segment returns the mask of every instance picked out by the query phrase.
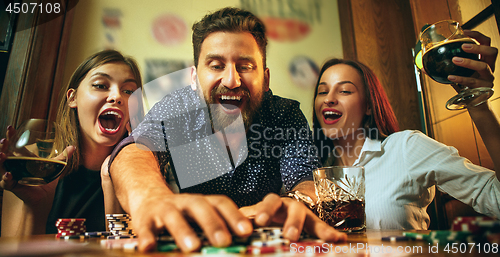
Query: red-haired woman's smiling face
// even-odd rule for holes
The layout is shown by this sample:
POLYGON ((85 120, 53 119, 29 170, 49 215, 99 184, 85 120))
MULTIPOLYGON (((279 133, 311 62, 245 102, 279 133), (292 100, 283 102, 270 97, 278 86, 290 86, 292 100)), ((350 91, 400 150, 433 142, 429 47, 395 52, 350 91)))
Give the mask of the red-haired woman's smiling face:
POLYGON ((349 136, 351 134, 355 135, 362 132, 362 123, 365 116, 370 114, 367 105, 365 94, 365 87, 362 79, 358 71, 354 68, 345 64, 336 64, 328 69, 322 74, 315 99, 315 114, 326 136, 333 139, 349 136))

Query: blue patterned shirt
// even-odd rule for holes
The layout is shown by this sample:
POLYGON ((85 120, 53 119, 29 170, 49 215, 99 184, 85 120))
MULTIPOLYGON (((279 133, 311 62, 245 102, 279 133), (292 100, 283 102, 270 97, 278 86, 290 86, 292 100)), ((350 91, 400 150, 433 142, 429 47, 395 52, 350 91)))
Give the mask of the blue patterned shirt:
POLYGON ((145 146, 156 154, 160 167, 168 183, 178 187, 180 193, 223 194, 231 198, 239 207, 256 204, 268 193, 279 193, 282 188, 287 191, 303 181, 312 180, 312 170, 320 165, 315 152, 311 152, 312 142, 312 134, 297 101, 274 96, 270 90, 265 93, 261 107, 255 115, 252 123, 246 132, 246 145, 242 143, 238 151, 224 147, 215 138, 208 108, 205 103, 192 88, 188 86, 168 94, 152 108, 131 135, 119 144, 112 154, 110 164, 118 152, 125 146, 134 142, 145 146))

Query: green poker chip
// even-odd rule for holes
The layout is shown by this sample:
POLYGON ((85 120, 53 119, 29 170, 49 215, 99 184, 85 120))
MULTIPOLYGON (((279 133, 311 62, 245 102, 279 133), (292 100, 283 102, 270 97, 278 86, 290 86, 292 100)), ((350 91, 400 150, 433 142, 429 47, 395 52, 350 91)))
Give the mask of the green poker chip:
POLYGON ((179 249, 177 245, 175 243, 171 243, 161 244, 160 242, 157 246, 157 251, 162 252, 170 252, 179 249))
POLYGON ((428 240, 429 236, 428 234, 425 234, 413 232, 403 232, 403 236, 407 237, 411 239, 418 240, 428 240))
POLYGON ((201 251, 203 255, 204 254, 212 254, 231 253, 245 253, 246 251, 246 247, 244 246, 234 245, 236 246, 231 246, 224 248, 215 247, 209 246, 203 247, 201 251))

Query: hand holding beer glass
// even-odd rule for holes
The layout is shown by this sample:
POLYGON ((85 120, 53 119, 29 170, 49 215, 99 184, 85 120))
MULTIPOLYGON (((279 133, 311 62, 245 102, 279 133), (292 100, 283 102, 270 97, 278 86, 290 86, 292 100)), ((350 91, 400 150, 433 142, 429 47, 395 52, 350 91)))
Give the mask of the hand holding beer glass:
POLYGON ((479 54, 469 53, 462 50, 462 44, 466 43, 471 44, 478 44, 475 40, 464 35, 463 31, 458 22, 451 20, 444 20, 431 25, 424 30, 420 35, 420 40, 422 44, 422 48, 423 56, 422 60, 425 71, 432 79, 439 83, 448 84, 454 84, 461 89, 459 93, 447 101, 446 108, 450 110, 457 110, 465 108, 468 106, 476 106, 482 104, 493 95, 493 89, 486 87, 482 87, 470 89, 465 86, 458 85, 447 79, 449 75, 453 75, 465 77, 471 77, 476 71, 463 67, 457 66, 451 61, 454 56, 475 60, 479 60, 479 54))

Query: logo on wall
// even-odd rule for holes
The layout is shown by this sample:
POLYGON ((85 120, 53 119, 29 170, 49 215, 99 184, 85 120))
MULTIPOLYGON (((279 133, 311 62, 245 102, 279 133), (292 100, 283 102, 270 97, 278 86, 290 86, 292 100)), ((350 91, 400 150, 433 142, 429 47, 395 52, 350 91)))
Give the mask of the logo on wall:
POLYGON ((307 36, 311 30, 310 25, 302 21, 295 19, 288 19, 269 17, 262 18, 262 19, 266 26, 267 32, 267 36, 271 39, 278 41, 283 42, 291 41, 292 42, 301 40, 307 36))
POLYGON ((259 16, 266 25, 267 35, 270 39, 282 42, 294 42, 299 41, 307 37, 310 33, 315 23, 321 23, 321 12, 322 0, 311 0, 307 1, 293 0, 274 0, 262 1, 240 0, 241 8, 249 11, 259 16))
POLYGON ((165 46, 175 46, 181 44, 185 39, 188 33, 186 24, 184 20, 176 15, 172 14, 163 14, 158 17, 153 21, 152 26, 152 35, 155 40, 161 44, 165 46))
POLYGON ((122 13, 120 9, 111 8, 107 8, 103 10, 102 22, 104 29, 104 49, 115 49, 118 47, 120 40, 121 21, 122 13))
POLYGON ((297 56, 290 61, 289 68, 289 72, 291 79, 295 85, 301 88, 306 89, 314 89, 319 75, 319 68, 313 60, 308 57, 304 56, 297 56))

